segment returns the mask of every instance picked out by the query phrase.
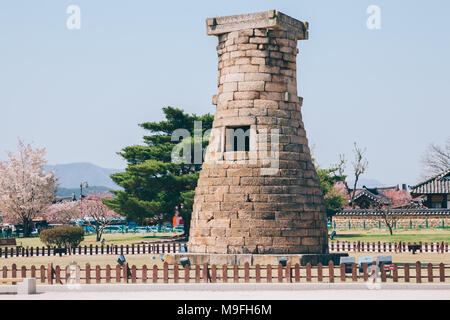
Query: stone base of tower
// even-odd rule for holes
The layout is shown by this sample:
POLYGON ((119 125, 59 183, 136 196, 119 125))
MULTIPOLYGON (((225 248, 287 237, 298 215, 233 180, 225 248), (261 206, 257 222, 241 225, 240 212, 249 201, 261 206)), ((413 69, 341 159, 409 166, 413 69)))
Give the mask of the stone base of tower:
POLYGON ((292 265, 299 263, 304 267, 309 262, 313 267, 319 263, 323 265, 328 265, 329 261, 333 261, 335 265, 340 263, 340 257, 348 256, 347 253, 310 254, 214 254, 192 253, 173 253, 164 255, 164 261, 172 265, 181 265, 180 258, 189 258, 190 264, 193 265, 211 264, 218 265, 243 265, 247 262, 251 265, 265 265, 269 264, 274 265, 279 265, 279 258, 287 258, 289 263, 292 265))

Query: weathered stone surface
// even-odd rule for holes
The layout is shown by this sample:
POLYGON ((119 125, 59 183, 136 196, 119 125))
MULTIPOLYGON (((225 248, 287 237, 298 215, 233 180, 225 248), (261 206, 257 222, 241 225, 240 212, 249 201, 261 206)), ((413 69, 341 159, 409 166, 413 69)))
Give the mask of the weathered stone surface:
MULTIPOLYGON (((316 172, 312 164, 301 113, 302 100, 297 93, 296 68, 297 40, 307 38, 307 24, 296 20, 276 11, 269 11, 264 13, 207 19, 208 34, 218 35, 218 93, 214 100, 217 106, 213 127, 216 131, 218 145, 208 148, 195 195, 189 242, 189 252, 207 254, 256 254, 327 253, 328 247, 325 207, 316 172), (226 150, 226 131, 237 126, 250 127, 249 151, 226 150), (272 137, 275 128, 279 134, 272 137)), ((218 255, 218 261, 227 260, 224 256, 218 255)), ((247 260, 249 255, 245 255, 237 260, 247 260)))

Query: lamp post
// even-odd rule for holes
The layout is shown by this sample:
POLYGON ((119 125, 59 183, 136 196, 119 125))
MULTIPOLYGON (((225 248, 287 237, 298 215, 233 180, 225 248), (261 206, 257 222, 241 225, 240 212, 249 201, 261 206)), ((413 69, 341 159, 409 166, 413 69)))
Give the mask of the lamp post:
POLYGON ((87 182, 81 182, 80 185, 80 214, 82 217, 82 204, 83 192, 82 194, 83 190, 83 187, 86 188, 90 187, 89 186, 87 182))

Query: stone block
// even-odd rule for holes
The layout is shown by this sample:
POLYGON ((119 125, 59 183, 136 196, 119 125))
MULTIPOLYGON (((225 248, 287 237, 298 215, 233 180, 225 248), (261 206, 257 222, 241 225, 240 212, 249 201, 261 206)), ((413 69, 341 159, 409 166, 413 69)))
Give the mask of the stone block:
POLYGON ((238 90, 241 91, 263 91, 265 82, 263 81, 243 81, 238 83, 238 90))
POLYGON ((36 278, 23 278, 22 281, 17 283, 17 294, 21 295, 26 294, 36 294, 36 278))
POLYGON ((254 91, 247 91, 245 92, 235 92, 233 98, 236 100, 254 100, 259 98, 260 94, 260 92, 254 91))

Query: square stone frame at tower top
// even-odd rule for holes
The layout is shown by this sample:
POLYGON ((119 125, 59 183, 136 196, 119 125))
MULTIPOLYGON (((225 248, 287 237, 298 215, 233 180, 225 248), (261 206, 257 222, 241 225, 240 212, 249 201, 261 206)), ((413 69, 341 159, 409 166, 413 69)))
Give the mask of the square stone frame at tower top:
POLYGON ((260 139, 265 129, 277 129, 279 133, 279 150, 277 154, 280 163, 275 175, 264 173, 261 159, 254 163, 211 161, 206 159, 224 159, 226 155, 223 148, 224 142, 219 139, 219 147, 211 143, 208 147, 195 194, 188 250, 190 254, 243 255, 280 254, 328 254, 328 240, 325 205, 316 171, 312 162, 301 114, 302 99, 297 95, 296 67, 297 41, 308 39, 308 23, 299 21, 274 10, 264 12, 206 19, 207 34, 218 36, 219 44, 217 48, 219 60, 218 93, 213 100, 217 106, 213 124, 212 139, 215 131, 223 133, 229 127, 250 126, 251 151, 261 151, 260 139))

